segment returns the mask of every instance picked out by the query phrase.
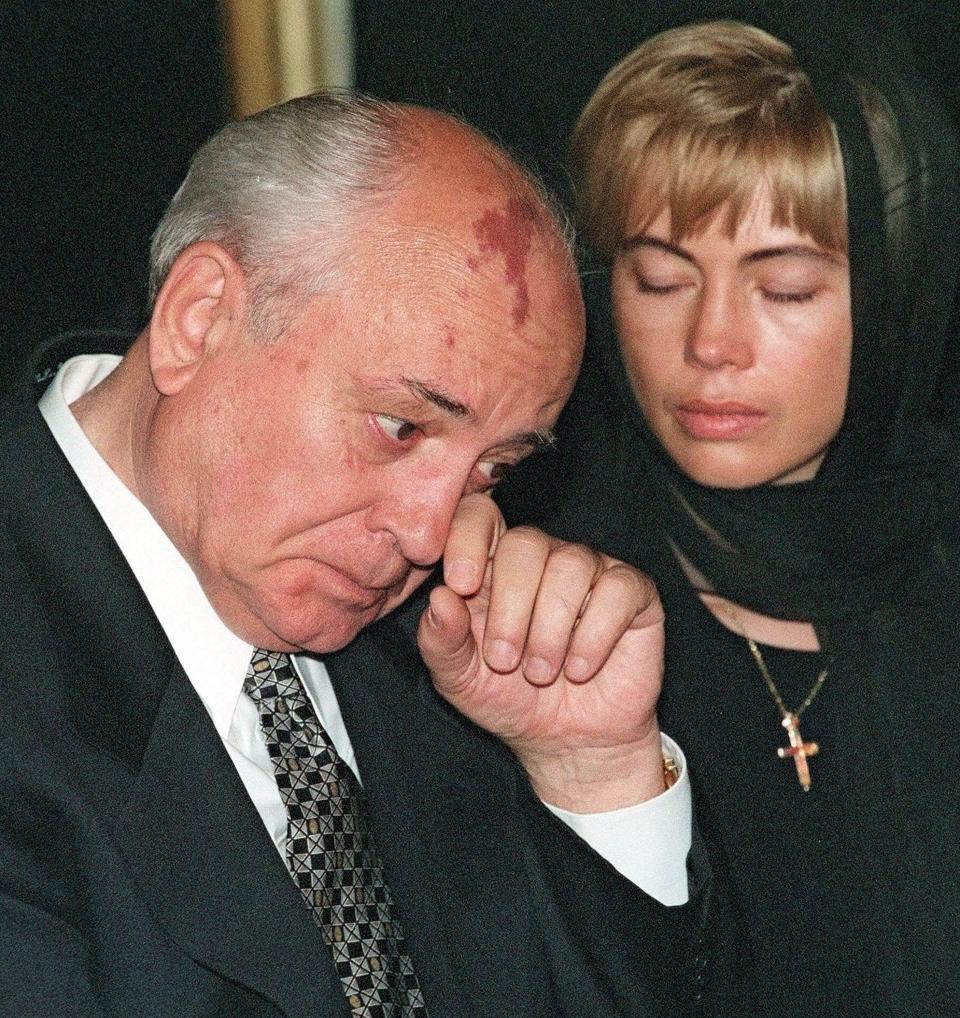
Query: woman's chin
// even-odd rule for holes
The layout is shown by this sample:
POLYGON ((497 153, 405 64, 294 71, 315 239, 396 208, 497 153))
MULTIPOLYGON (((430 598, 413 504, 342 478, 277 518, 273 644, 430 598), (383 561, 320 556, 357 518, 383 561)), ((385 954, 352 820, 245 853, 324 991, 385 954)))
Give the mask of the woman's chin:
POLYGON ((747 455, 728 455, 725 450, 715 449, 698 450, 692 455, 687 451, 680 451, 678 455, 671 457, 678 468, 693 481, 705 487, 734 490, 741 490, 764 485, 783 485, 812 480, 816 475, 825 455, 822 451, 810 458, 798 460, 779 457, 762 457, 747 455))
POLYGON ((723 458, 697 456, 699 457, 685 457, 674 460, 679 469, 694 482, 706 487, 735 490, 741 490, 773 482, 778 476, 775 471, 766 469, 754 462, 743 462, 733 461, 723 458))

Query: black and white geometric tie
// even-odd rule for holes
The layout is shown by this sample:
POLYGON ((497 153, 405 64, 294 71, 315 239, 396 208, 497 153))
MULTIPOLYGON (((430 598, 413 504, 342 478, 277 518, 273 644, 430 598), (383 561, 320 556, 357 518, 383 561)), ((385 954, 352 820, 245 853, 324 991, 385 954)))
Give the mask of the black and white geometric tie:
POLYGON ((255 649, 243 689, 256 703, 277 783, 288 817, 286 860, 292 876, 328 944, 350 1009, 359 1018, 427 1018, 426 1006, 397 921, 391 917, 392 900, 367 820, 365 798, 356 777, 337 753, 318 719, 287 654, 255 649))

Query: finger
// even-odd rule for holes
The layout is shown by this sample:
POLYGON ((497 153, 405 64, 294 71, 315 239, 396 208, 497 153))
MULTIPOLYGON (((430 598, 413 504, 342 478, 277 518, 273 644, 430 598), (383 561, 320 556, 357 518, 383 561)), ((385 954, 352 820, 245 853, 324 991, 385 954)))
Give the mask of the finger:
POLYGON ((552 542, 545 534, 531 527, 517 527, 505 532, 500 538, 492 564, 490 595, 483 642, 483 657, 489 667, 498 672, 512 672, 520 663, 540 582, 552 542))
POLYGON ((477 674, 479 662, 478 649, 472 633, 470 615, 465 603, 454 591, 439 585, 430 594, 428 606, 421 618, 418 631, 418 644, 422 658, 430 671, 437 691, 446 698, 453 697, 463 690, 477 674))
POLYGON ((444 552, 443 561, 444 581, 449 588, 464 597, 470 597, 478 591, 482 583, 488 560, 494 553, 501 535, 506 529, 501 513, 490 497, 482 494, 474 494, 463 497, 454 515, 444 552))
MULTIPOLYGON (((571 682, 586 682, 598 672, 628 629, 652 628, 663 623, 664 615, 658 594, 652 581, 642 573, 622 563, 615 563, 606 568, 592 589, 589 601, 571 638, 563 668, 564 674, 571 682)), ((651 641, 651 653, 657 654, 661 641, 651 641)))
POLYGON ((562 669, 570 640, 593 587, 605 569, 600 555, 581 545, 560 543, 550 552, 539 587, 528 632, 522 667, 526 679, 536 685, 545 685, 554 681, 562 669))

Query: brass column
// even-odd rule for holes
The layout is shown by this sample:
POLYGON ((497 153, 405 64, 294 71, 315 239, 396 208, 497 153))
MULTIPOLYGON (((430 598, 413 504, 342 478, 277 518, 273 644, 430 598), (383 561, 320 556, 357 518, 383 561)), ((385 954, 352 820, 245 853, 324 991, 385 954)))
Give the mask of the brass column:
POLYGON ((237 117, 246 116, 276 102, 319 89, 352 87, 354 79, 354 44, 351 0, 221 0, 233 113, 237 117))

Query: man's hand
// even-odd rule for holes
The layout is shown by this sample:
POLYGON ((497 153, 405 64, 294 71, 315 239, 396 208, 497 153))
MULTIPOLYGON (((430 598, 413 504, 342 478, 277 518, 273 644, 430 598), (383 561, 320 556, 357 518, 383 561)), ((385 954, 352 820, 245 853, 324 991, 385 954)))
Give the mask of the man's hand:
POLYGON ((583 546, 562 542, 528 526, 508 530, 493 502, 485 496, 465 497, 456 515, 444 553, 444 585, 434 589, 419 628, 419 647, 439 693, 476 724, 503 740, 520 759, 541 799, 574 812, 597 812, 630 806, 664 791, 660 737, 655 711, 663 673, 663 613, 653 582, 633 568, 583 546))

